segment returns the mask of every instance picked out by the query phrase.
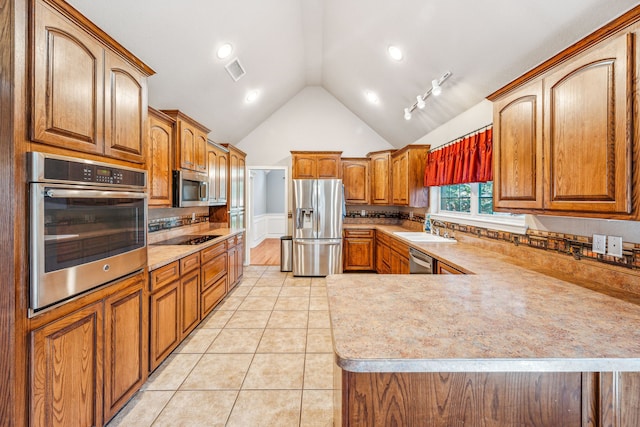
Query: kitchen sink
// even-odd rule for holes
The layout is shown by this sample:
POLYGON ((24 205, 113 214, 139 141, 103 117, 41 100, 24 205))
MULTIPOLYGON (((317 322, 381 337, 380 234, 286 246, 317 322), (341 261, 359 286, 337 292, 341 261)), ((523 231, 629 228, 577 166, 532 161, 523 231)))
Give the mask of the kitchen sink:
POLYGON ((455 243, 456 240, 422 232, 393 232, 396 236, 403 238, 412 242, 421 243, 455 243))

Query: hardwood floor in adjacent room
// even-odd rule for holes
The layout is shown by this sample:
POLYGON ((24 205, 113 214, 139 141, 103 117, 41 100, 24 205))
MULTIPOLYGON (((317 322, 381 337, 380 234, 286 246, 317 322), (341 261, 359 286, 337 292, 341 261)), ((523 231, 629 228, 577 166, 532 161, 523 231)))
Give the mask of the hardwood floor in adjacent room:
POLYGON ((250 261, 250 265, 259 265, 280 266, 280 239, 270 238, 262 241, 258 246, 251 248, 250 261))

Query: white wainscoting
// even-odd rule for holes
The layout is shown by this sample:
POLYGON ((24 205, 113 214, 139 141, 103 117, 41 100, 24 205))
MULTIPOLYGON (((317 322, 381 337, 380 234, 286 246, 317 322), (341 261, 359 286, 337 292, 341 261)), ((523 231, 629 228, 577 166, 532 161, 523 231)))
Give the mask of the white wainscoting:
POLYGON ((261 214, 253 217, 252 230, 252 237, 251 248, 255 247, 261 243, 265 238, 279 238, 286 234, 286 218, 285 214, 261 214))

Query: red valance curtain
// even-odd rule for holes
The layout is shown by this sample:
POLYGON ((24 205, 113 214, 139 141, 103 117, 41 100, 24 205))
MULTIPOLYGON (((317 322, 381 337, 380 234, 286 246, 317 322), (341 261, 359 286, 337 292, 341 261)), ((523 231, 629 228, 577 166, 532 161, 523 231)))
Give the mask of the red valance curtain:
POLYGON ((424 177, 424 186, 442 186, 456 184, 476 182, 486 182, 492 180, 492 128, 488 128, 483 131, 468 135, 453 143, 432 151, 428 154, 424 177))

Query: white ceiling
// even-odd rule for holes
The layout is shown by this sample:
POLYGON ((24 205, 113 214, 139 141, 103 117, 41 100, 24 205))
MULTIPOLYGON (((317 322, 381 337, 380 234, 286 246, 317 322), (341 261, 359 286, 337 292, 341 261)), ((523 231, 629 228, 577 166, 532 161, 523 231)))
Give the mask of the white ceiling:
POLYGON ((220 142, 237 143, 306 86, 322 86, 393 146, 401 147, 414 141, 477 103, 497 89, 637 4, 630 0, 540 0, 533 2, 506 0, 401 0, 136 0, 67 0, 75 7, 156 71, 149 81, 149 102, 156 108, 179 109, 211 129, 210 139, 220 142), (432 79, 439 77, 449 70, 453 76, 445 83, 441 97, 430 97, 424 110, 415 112, 411 121, 404 121, 403 109, 414 103, 417 95, 426 92, 432 79), (236 83, 228 76, 224 66, 237 55, 247 74, 236 83), (231 58, 223 61, 216 58, 215 51, 223 42, 231 42, 235 48, 231 58), (405 57, 401 62, 390 61, 386 49, 391 44, 402 47, 405 57), (261 91, 258 100, 252 104, 245 104, 245 94, 254 89, 261 91), (375 92, 381 101, 376 105, 368 103, 364 95, 367 90, 375 92))

